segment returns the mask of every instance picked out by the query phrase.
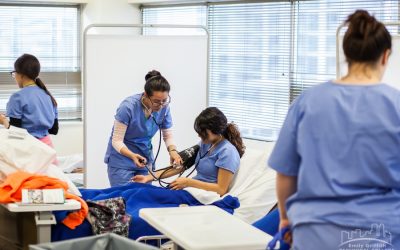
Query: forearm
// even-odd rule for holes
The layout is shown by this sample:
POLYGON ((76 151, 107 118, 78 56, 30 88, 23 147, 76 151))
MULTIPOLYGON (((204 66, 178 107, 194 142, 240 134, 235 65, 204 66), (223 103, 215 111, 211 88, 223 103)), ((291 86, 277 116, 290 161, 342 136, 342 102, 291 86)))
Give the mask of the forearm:
POLYGON ((59 125, 57 117, 54 121, 52 128, 48 130, 49 133, 55 135, 57 135, 59 130, 59 125))
MULTIPOLYGON (((157 172, 153 172, 153 174, 156 178, 157 179, 163 179, 171 177, 176 175, 180 173, 181 173, 182 170, 180 169, 171 168, 167 170, 162 170, 157 172)), ((147 177, 147 178, 146 182, 150 182, 155 180, 153 176, 149 174, 147 177)))
POLYGON ((127 157, 132 158, 133 154, 133 152, 129 150, 125 144, 124 143, 124 138, 126 133, 127 127, 126 125, 116 120, 114 122, 114 127, 112 137, 112 145, 115 150, 121 154, 127 157))
POLYGON ((161 130, 162 132, 163 139, 169 153, 171 149, 176 149, 176 147, 174 141, 172 129, 171 128, 169 129, 163 129, 161 130))
POLYGON ((227 189, 222 187, 222 186, 217 183, 210 183, 197 180, 193 179, 188 179, 188 184, 186 184, 190 187, 192 187, 205 190, 208 191, 212 191, 217 193, 222 196, 222 195, 226 194, 227 190, 227 189))
POLYGON ((177 147, 174 145, 169 145, 167 148, 167 149, 169 153, 170 154, 172 153, 170 152, 177 151, 177 147))
POLYGON ((119 153, 131 159, 136 155, 135 153, 130 150, 125 146, 124 146, 120 149, 119 153))
POLYGON ((277 172, 277 177, 276 186, 278 202, 278 206, 281 220, 283 219, 287 219, 286 204, 287 199, 297 191, 297 176, 288 176, 278 173, 277 172))
POLYGON ((168 178, 179 174, 180 172, 181 174, 181 169, 169 168, 171 169, 160 171, 153 174, 157 177, 157 179, 161 178, 162 179, 168 178))

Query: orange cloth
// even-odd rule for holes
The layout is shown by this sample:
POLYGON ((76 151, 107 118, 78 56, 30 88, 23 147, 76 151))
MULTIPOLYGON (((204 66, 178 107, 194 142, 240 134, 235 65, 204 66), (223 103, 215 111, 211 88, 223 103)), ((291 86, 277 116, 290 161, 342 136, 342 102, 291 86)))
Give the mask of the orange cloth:
POLYGON ((17 202, 21 201, 22 197, 22 189, 53 189, 60 188, 65 190, 65 199, 73 199, 79 201, 81 204, 81 209, 77 211, 71 213, 63 220, 63 224, 65 224, 69 229, 74 229, 82 223, 88 213, 88 207, 85 201, 79 197, 75 195, 71 194, 67 192, 68 187, 67 183, 55 178, 50 177, 42 175, 36 175, 21 171, 19 171, 9 175, 5 181, 0 185, 0 203, 6 203, 17 202))

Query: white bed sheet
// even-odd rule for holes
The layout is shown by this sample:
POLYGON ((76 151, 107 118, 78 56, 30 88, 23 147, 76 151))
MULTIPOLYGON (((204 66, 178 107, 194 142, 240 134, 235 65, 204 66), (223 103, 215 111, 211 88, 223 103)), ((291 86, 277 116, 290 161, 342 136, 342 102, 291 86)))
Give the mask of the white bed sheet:
MULTIPOLYGON (((262 149, 255 149, 247 150, 245 154, 242 158, 239 170, 235 177, 229 192, 229 193, 225 195, 230 195, 238 198, 240 202, 240 207, 234 211, 234 215, 248 223, 253 223, 268 213, 272 207, 276 204, 277 200, 275 189, 275 179, 276 175, 274 171, 267 166, 267 161, 269 157, 270 148, 264 148, 262 149)), ((193 188, 184 189, 190 193, 203 204, 210 204, 222 198, 217 193, 193 188)))

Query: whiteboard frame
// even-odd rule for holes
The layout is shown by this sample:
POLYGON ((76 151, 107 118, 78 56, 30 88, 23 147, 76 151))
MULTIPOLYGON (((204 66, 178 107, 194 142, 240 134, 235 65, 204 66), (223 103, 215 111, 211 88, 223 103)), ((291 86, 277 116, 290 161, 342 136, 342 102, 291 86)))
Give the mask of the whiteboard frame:
MULTIPOLYGON (((340 40, 339 38, 341 29, 348 26, 346 23, 342 23, 337 29, 336 34, 336 77, 339 78, 340 76, 340 40)), ((400 28, 400 22, 386 22, 382 23, 386 26, 399 26, 400 28)))
MULTIPOLYGON (((82 73, 82 77, 83 89, 82 87, 83 95, 83 129, 84 127, 83 136, 83 146, 84 178, 84 187, 87 188, 87 152, 86 148, 87 144, 87 138, 86 133, 87 129, 86 114, 87 101, 85 96, 87 91, 87 74, 86 70, 87 58, 86 54, 87 50, 87 36, 89 31, 94 28, 161 28, 194 29, 203 29, 207 38, 207 56, 206 60, 207 64, 206 73, 206 105, 209 106, 209 97, 208 99, 209 91, 209 67, 210 45, 210 37, 208 29, 202 25, 182 25, 160 24, 92 24, 87 26, 84 30, 83 35, 83 57, 82 64, 83 68, 82 73)), ((143 36, 142 34, 137 36, 143 36)))

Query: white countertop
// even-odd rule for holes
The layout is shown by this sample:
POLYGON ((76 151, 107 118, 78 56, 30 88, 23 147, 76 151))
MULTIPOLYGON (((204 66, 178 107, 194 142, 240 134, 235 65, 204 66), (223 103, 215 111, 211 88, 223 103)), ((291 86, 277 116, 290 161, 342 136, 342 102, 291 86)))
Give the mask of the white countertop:
POLYGON ((11 212, 37 212, 52 211, 73 210, 77 210, 81 208, 81 204, 78 201, 70 199, 67 199, 65 203, 63 204, 29 204, 13 203, 1 204, 11 212))

